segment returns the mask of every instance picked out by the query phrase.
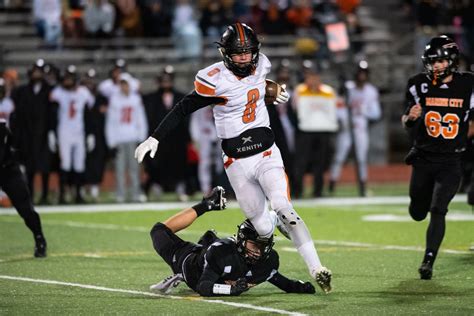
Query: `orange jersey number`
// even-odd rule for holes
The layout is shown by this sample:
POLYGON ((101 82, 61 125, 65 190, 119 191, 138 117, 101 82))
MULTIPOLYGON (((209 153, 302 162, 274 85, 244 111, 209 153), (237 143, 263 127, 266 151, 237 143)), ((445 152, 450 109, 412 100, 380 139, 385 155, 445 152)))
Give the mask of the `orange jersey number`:
POLYGON ((68 114, 70 119, 73 119, 75 116, 77 111, 75 107, 75 102, 73 101, 71 101, 69 105, 68 114))
POLYGON ((121 113, 121 123, 128 124, 131 122, 132 115, 133 109, 132 107, 123 107, 121 113))
POLYGON ((429 135, 436 138, 440 136, 446 139, 453 139, 457 136, 459 128, 459 123, 460 119, 456 114, 450 113, 445 114, 442 118, 441 113, 434 111, 429 111, 425 116, 425 124, 427 131, 429 135), (447 126, 443 126, 442 123, 445 125, 447 124, 447 126))
POLYGON ((256 113, 255 112, 257 105, 257 101, 259 98, 259 90, 257 89, 253 89, 249 91, 248 91, 247 95, 248 101, 245 107, 245 109, 242 118, 243 123, 247 124, 255 120, 256 113))

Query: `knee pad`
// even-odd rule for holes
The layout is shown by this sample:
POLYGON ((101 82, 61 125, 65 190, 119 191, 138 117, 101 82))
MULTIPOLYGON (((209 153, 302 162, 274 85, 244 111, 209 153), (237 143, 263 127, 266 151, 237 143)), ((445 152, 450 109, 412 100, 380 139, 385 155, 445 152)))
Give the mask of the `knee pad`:
POLYGON ((294 209, 281 209, 275 211, 280 221, 285 227, 288 234, 290 238, 293 242, 296 247, 298 247, 308 242, 312 241, 311 236, 304 222, 294 209))
POLYGON ((275 211, 279 219, 283 224, 289 228, 296 225, 300 222, 304 222, 302 220, 296 212, 295 210, 291 209, 280 209, 275 211))
POLYGON ((428 213, 428 208, 423 207, 415 206, 412 204, 410 204, 409 209, 409 213, 413 220, 417 221, 421 221, 425 219, 428 213))
POLYGON ((442 209, 436 206, 435 206, 430 209, 431 214, 432 218, 434 216, 438 216, 445 217, 448 211, 447 209, 442 209))

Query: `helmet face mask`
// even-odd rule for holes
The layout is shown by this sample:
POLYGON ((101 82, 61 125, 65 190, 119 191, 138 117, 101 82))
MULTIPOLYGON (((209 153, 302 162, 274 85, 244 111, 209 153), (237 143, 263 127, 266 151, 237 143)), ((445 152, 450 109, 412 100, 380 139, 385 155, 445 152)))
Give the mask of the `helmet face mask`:
POLYGON ((261 45, 254 31, 248 26, 242 23, 236 23, 229 26, 222 36, 220 41, 216 42, 219 46, 219 51, 223 59, 225 66, 237 76, 242 78, 251 75, 256 68, 258 63, 260 46, 261 45), (251 58, 249 62, 244 64, 233 61, 232 56, 246 54, 247 53, 251 53, 251 58))
POLYGON ((255 264, 266 259, 273 247, 273 236, 266 238, 260 237, 251 223, 248 219, 238 226, 237 239, 236 238, 238 252, 242 255, 246 262, 251 265, 255 264))
POLYGON ((429 78, 432 79, 434 84, 439 80, 441 81, 457 70, 459 55, 459 50, 456 43, 448 37, 444 35, 432 38, 430 42, 426 45, 425 50, 422 56, 422 59, 425 70, 429 78), (443 69, 439 70, 434 67, 435 62, 446 60, 449 64, 443 69))

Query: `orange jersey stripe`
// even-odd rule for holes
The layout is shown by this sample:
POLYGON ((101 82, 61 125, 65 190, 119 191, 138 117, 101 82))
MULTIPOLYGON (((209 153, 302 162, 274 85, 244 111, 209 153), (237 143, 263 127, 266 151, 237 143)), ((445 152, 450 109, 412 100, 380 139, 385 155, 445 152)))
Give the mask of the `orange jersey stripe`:
POLYGON ((290 187, 288 175, 287 175, 285 171, 285 175, 287 186, 287 196, 289 201, 291 201, 290 187))
POLYGON ((242 23, 237 23, 236 26, 237 24, 237 29, 239 36, 241 44, 244 44, 245 40, 244 30, 241 24, 242 23))
POLYGON ((215 96, 215 89, 209 87, 203 84, 196 80, 194 81, 195 91, 202 95, 215 96))

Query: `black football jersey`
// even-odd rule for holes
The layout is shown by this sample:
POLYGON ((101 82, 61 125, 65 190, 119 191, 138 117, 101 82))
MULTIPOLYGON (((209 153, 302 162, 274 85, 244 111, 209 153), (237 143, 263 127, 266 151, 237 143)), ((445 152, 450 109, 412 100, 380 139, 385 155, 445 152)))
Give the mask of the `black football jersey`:
POLYGON ((242 277, 246 277, 248 284, 258 284, 266 281, 272 277, 277 272, 279 265, 279 258, 277 252, 272 249, 266 260, 261 261, 254 265, 248 265, 244 259, 239 253, 235 241, 231 238, 224 238, 216 241, 203 252, 201 256, 196 256, 193 264, 187 264, 185 273, 186 281, 189 287, 196 290, 197 284, 204 279, 213 283, 226 284, 226 281, 234 281, 242 277))
POLYGON ((416 104, 420 104, 422 108, 422 115, 416 122, 413 128, 414 146, 423 152, 429 154, 447 157, 452 156, 459 156, 455 154, 464 151, 466 147, 467 135, 469 124, 469 120, 474 118, 474 77, 473 73, 467 72, 454 72, 452 81, 448 83, 442 83, 435 85, 423 72, 411 77, 408 81, 406 96, 407 107, 405 114, 407 114, 412 106, 416 104))

